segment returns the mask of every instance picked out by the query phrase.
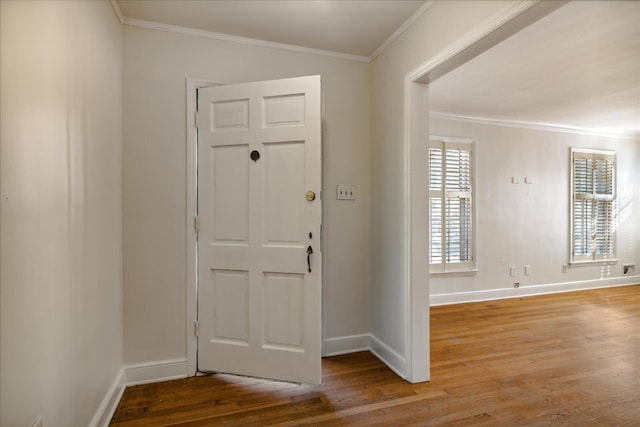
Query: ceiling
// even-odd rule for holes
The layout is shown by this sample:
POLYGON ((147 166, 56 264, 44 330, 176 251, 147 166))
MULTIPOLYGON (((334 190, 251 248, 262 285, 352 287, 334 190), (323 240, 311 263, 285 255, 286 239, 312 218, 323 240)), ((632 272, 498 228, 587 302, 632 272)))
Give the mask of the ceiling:
POLYGON ((622 133, 640 136, 640 1, 573 1, 432 83, 429 92, 431 109, 465 116, 524 121, 580 128, 605 133, 622 133))
MULTIPOLYGON (((640 1, 573 1, 430 84, 431 109, 470 117, 560 125, 608 133, 625 133, 640 137, 640 1)), ((217 37, 227 35, 240 41, 252 40, 278 44, 282 47, 314 49, 319 53, 334 53, 350 59, 370 61, 409 24, 429 8, 434 1, 370 0, 246 0, 242 1, 166 0, 117 0, 125 24, 146 26, 150 23, 203 32, 217 37)))
POLYGON ((367 59, 400 27, 425 4, 425 0, 359 0, 306 0, 302 1, 282 0, 217 0, 213 1, 191 0, 117 0, 122 14, 125 18, 159 23, 271 42, 360 56, 367 59))

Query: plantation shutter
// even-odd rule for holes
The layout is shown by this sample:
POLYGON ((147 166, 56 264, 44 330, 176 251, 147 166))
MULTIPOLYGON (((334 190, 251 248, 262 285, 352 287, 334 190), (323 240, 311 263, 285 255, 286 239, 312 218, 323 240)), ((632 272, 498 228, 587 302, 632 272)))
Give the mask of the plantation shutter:
POLYGON ((432 272, 441 272, 471 269, 473 260, 472 249, 472 155, 470 143, 438 142, 432 142, 429 152, 429 166, 430 246, 430 262, 432 272))
POLYGON ((611 152, 572 150, 572 191, 573 195, 572 206, 572 262, 602 261, 615 259, 615 235, 613 227, 613 205, 615 197, 615 153, 611 152))
POLYGON ((429 200, 430 210, 430 264, 442 264, 444 259, 443 250, 444 243, 443 241, 444 215, 442 199, 443 199, 443 189, 442 185, 444 172, 443 161, 443 148, 431 148, 429 152, 430 159, 430 196, 429 200))

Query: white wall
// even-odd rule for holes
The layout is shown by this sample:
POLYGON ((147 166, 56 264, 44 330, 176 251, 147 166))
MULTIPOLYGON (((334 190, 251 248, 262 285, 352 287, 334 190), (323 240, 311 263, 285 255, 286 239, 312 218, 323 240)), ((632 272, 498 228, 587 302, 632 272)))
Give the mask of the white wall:
POLYGON ((124 27, 124 219, 125 359, 127 365, 184 360, 186 356, 186 185, 186 153, 185 78, 189 76, 230 83, 265 80, 318 74, 322 76, 322 88, 325 99, 324 184, 326 268, 324 278, 327 311, 325 333, 328 338, 367 334, 369 330, 369 131, 370 78, 367 64, 152 30, 124 27), (358 200, 354 202, 335 201, 336 184, 352 184, 357 186, 358 200))
POLYGON ((622 264, 633 263, 640 267, 640 141, 544 130, 510 127, 433 117, 429 120, 431 135, 471 138, 475 140, 477 260, 478 272, 471 276, 430 276, 431 295, 476 292, 468 298, 482 298, 482 291, 511 288, 517 280, 520 284, 520 294, 531 292, 530 286, 581 282, 580 287, 603 286, 622 276, 622 264), (617 186, 619 206, 619 227, 617 233, 617 264, 609 266, 584 266, 568 268, 567 273, 562 273, 562 264, 569 263, 570 147, 615 150, 617 154, 617 186), (517 277, 509 277, 509 266, 517 266, 517 277), (524 265, 531 265, 531 276, 524 276, 524 265), (511 177, 519 177, 522 184, 511 184, 511 177), (532 184, 524 184, 524 177, 532 177, 532 184))
POLYGON ((44 416, 44 426, 87 426, 91 421, 123 367, 122 280, 122 30, 109 2, 61 2, 1 1, 0 6, 1 177, 0 336, 0 426, 30 426, 39 415, 44 416))
POLYGON ((382 348, 396 359, 396 368, 405 373, 406 367, 401 364, 407 361, 406 322, 407 297, 405 216, 404 119, 404 79, 407 74, 444 50, 451 44, 468 33, 491 17, 512 6, 511 2, 497 1, 445 1, 436 3, 372 63, 371 164, 371 213, 371 262, 372 266, 371 299, 371 332, 382 348))

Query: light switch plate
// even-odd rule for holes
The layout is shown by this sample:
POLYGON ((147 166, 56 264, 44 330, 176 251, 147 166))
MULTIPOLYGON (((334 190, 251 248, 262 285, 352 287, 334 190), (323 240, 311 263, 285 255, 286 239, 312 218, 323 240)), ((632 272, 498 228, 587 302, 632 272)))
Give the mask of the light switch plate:
POLYGON ((338 185, 336 188, 336 196, 337 200, 355 200, 356 198, 355 186, 353 185, 338 185))

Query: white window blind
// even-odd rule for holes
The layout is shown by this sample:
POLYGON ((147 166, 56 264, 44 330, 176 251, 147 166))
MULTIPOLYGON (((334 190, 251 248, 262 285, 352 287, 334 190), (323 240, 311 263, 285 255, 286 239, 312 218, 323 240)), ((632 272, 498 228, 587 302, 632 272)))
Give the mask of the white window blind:
POLYGON ((473 178, 472 161, 472 142, 451 142, 439 140, 431 140, 429 152, 429 177, 430 243, 429 260, 431 273, 469 270, 473 268, 473 227, 472 182, 473 178))
POLYGON ((572 162, 571 187, 572 193, 571 216, 572 225, 571 230, 571 262, 575 263, 586 262, 609 261, 615 260, 615 230, 613 225, 614 219, 615 183, 615 152, 572 149, 572 162))

